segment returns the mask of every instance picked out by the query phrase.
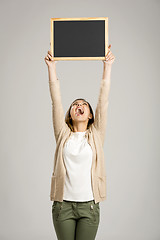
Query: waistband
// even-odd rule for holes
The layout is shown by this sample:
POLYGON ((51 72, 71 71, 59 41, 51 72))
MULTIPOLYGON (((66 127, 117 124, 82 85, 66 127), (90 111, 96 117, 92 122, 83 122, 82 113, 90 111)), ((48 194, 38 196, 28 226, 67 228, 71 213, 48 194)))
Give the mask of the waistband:
POLYGON ((93 200, 85 201, 73 201, 67 200, 63 200, 64 202, 75 203, 85 203, 94 202, 94 198, 93 200))

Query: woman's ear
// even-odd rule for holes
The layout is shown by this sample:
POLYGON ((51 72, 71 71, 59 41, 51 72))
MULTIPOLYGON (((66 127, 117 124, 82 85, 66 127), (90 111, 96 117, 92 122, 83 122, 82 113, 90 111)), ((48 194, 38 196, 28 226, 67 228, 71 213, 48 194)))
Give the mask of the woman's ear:
POLYGON ((92 114, 90 112, 89 119, 92 119, 92 114))

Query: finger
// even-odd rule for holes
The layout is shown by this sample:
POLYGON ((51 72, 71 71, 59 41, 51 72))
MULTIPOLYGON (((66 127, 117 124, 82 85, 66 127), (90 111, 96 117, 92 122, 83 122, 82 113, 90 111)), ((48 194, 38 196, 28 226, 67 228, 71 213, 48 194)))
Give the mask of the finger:
POLYGON ((109 51, 106 56, 106 57, 112 54, 112 53, 113 52, 109 51))
POLYGON ((108 49, 107 55, 111 53, 111 51, 112 50, 108 49))
POLYGON ((48 56, 50 60, 52 60, 52 56, 51 58, 50 54, 47 54, 47 56, 48 56))
POLYGON ((45 57, 44 59, 47 64, 48 62, 48 61, 45 57))
POLYGON ((107 59, 111 56, 113 55, 111 54, 107 54, 105 57, 105 59, 107 59))
POLYGON ((108 52, 112 51, 110 50, 111 46, 112 45, 109 45, 108 48, 108 52))
POLYGON ((115 59, 113 58, 110 58, 108 59, 105 60, 108 61, 115 59))
POLYGON ((110 55, 106 56, 106 59, 108 59, 112 57, 113 57, 112 52, 110 55))
POLYGON ((49 53, 51 57, 52 56, 53 58, 53 53, 52 55, 51 51, 48 51, 48 55, 49 53))
POLYGON ((116 58, 112 58, 109 60, 114 60, 116 58))
POLYGON ((109 62, 114 60, 114 58, 109 58, 111 59, 106 59, 106 62, 109 62))
POLYGON ((114 62, 114 58, 110 59, 105 61, 107 63, 114 62))

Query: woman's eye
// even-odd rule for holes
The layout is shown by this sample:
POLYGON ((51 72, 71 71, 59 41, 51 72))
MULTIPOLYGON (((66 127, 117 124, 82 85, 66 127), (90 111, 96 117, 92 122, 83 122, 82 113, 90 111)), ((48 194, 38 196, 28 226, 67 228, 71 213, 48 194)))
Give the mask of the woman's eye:
MULTIPOLYGON (((77 103, 75 103, 71 106, 78 105, 78 103, 77 103)), ((87 103, 83 103, 83 105, 86 104, 84 105, 89 105, 87 103)))

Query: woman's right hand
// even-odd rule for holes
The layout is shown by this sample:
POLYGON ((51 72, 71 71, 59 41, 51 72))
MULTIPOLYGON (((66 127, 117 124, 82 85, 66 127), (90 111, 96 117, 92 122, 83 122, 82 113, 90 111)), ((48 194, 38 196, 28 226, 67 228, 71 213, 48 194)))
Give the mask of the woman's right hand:
POLYGON ((44 59, 46 63, 49 68, 55 68, 56 66, 57 61, 53 60, 52 58, 53 56, 49 50, 48 53, 44 59))

